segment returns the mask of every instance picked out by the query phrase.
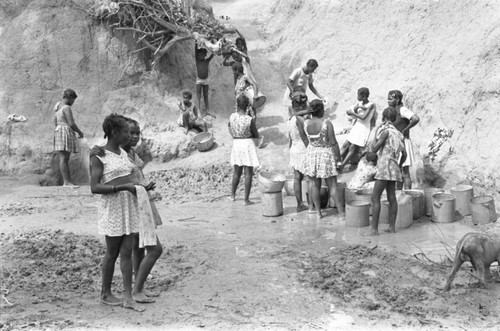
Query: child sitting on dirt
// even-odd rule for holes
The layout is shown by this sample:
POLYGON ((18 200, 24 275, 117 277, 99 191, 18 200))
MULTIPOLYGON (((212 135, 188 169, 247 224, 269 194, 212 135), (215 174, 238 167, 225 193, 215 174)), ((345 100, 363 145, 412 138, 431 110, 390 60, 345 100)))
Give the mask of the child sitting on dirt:
POLYGON ((213 57, 213 52, 210 56, 206 57, 208 51, 204 48, 198 48, 198 46, 195 42, 195 54, 197 73, 196 85, 197 101, 197 107, 201 112, 201 95, 203 91, 203 95, 206 115, 209 115, 215 118, 216 116, 209 112, 209 98, 208 100, 209 84, 208 80, 209 72, 209 64, 213 57))
POLYGON ((191 102, 192 96, 192 92, 188 91, 183 91, 183 101, 179 105, 180 111, 180 115, 177 122, 179 126, 185 128, 185 134, 188 134, 189 130, 194 129, 200 132, 206 132, 208 131, 206 122, 201 118, 199 117, 198 110, 195 105, 191 102))
POLYGON ((378 158, 377 154, 372 152, 368 151, 358 164, 355 174, 352 179, 348 182, 347 188, 352 189, 359 189, 372 188, 375 180, 374 176, 375 176, 377 170, 376 166, 378 158))

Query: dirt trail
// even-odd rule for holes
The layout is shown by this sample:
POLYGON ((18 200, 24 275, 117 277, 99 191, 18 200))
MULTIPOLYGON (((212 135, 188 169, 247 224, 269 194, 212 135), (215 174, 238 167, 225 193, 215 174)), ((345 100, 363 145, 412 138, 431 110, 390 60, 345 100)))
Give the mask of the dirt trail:
MULTIPOLYGON (((284 217, 262 217, 259 191, 253 191, 257 204, 244 208, 241 198, 231 203, 223 197, 228 189, 198 181, 196 169, 182 175, 191 193, 183 195, 180 187, 175 195, 169 192, 158 206, 164 225, 158 228, 158 235, 165 249, 148 282, 151 288, 162 290, 162 295, 141 314, 124 309, 105 306, 99 303, 100 280, 99 261, 91 258, 101 254, 102 237, 97 236, 95 198, 87 185, 75 190, 24 185, 11 178, 0 178, 3 189, 0 193, 0 264, 1 268, 0 329, 126 329, 189 330, 203 328, 209 330, 331 330, 450 329, 480 330, 497 327, 499 315, 500 284, 492 284, 489 290, 475 289, 473 278, 461 269, 450 293, 440 292, 448 267, 445 263, 422 261, 396 252, 404 245, 428 237, 434 226, 426 219, 397 234, 398 241, 386 235, 371 241, 361 235, 368 229, 348 229, 327 209, 325 220, 317 220, 304 213, 295 214, 293 197, 284 197, 284 217), (215 198, 207 201, 207 194, 215 198)), ((265 41, 259 41, 254 18, 265 1, 245 1, 214 3, 216 14, 228 15, 245 29, 258 78, 271 74, 273 79, 261 79, 269 101, 262 113, 260 131, 275 139, 263 151, 262 159, 270 164, 283 156, 280 136, 272 125, 283 126, 279 100, 282 90, 278 72, 266 58, 261 58, 266 48, 265 41)), ((198 167, 221 158, 219 153, 194 154, 189 158, 171 163, 169 167, 188 165, 198 167)), ((453 246, 460 235, 470 229, 459 224, 442 227, 443 236, 438 239, 453 246)), ((121 278, 118 266, 115 271, 114 289, 120 296, 121 278)), ((222 186, 228 182, 220 169, 222 186)), ((173 188, 166 185, 160 189, 166 191, 173 188)))

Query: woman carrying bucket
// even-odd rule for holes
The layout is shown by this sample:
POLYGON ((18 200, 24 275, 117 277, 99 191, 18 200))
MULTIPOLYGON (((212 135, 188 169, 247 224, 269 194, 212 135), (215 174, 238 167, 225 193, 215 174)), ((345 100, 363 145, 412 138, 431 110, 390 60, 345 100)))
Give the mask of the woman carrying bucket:
POLYGON ((396 111, 392 106, 384 110, 382 116, 383 123, 378 129, 372 144, 372 151, 378 153, 377 171, 375 177, 375 182, 372 194, 372 222, 371 235, 378 235, 378 225, 380 214, 380 197, 385 189, 389 203, 389 228, 386 232, 395 233, 395 225, 398 207, 395 191, 396 191, 396 182, 401 182, 402 178, 401 167, 406 158, 406 153, 404 149, 403 135, 392 125, 396 118, 396 111), (402 153, 401 158, 398 165, 399 154, 402 153))

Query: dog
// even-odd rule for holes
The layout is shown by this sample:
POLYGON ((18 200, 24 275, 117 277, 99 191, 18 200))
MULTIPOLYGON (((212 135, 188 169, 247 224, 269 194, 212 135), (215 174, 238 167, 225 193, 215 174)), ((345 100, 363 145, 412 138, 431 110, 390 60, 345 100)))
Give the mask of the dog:
POLYGON ((478 276, 480 288, 486 288, 486 279, 491 278, 490 267, 491 264, 496 261, 500 264, 500 235, 481 233, 468 233, 461 238, 456 247, 456 253, 452 270, 447 279, 444 289, 445 291, 449 291, 454 278, 461 265, 466 261, 470 261, 478 276))

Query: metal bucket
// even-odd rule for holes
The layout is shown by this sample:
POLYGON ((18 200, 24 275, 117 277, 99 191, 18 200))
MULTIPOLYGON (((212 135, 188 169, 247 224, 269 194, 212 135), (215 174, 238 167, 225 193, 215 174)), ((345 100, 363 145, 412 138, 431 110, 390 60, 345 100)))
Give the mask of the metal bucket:
POLYGON ((424 197, 426 209, 426 214, 427 216, 431 216, 433 213, 432 199, 432 195, 436 193, 444 192, 444 189, 440 188, 424 188, 424 197))
POLYGON ((497 221, 497 215, 494 200, 492 196, 478 196, 470 199, 470 207, 472 215, 472 220, 474 224, 483 224, 497 221))
POLYGON ((462 216, 466 216, 471 214, 470 201, 473 197, 473 187, 469 185, 459 185, 450 189, 451 193, 456 196, 456 209, 462 216))
POLYGON ((432 221, 440 223, 452 223, 455 219, 455 213, 456 199, 453 194, 441 193, 436 193, 432 195, 433 205, 433 210, 432 221))

